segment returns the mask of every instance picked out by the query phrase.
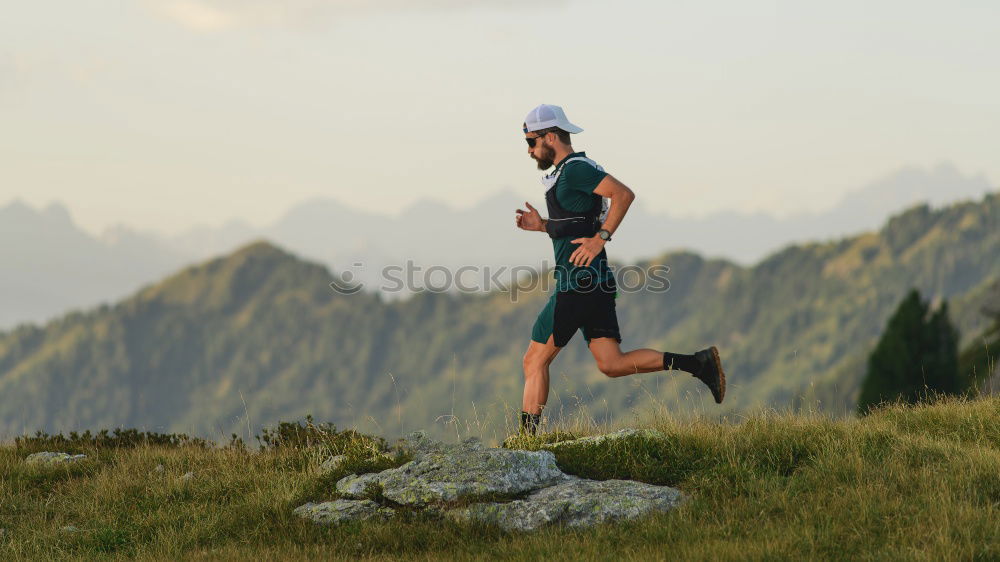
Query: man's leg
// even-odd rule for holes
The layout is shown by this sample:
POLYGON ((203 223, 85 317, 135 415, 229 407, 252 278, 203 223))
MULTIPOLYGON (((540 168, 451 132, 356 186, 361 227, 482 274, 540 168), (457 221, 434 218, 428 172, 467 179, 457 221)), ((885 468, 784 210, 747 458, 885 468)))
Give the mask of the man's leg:
POLYGON ((708 386, 716 402, 721 404, 725 393, 725 377, 718 351, 714 346, 691 355, 686 355, 662 352, 646 348, 622 353, 616 338, 610 337, 594 337, 589 342, 589 347, 598 367, 606 376, 614 378, 640 373, 645 373, 669 370, 680 370, 690 373, 708 386))
POLYGON ((547 401, 549 386, 549 366, 561 349, 554 345, 554 336, 550 335, 547 342, 543 344, 533 340, 529 344, 528 348, 523 358, 523 367, 525 382, 522 404, 522 411, 532 415, 539 415, 547 401))
POLYGON ((562 301, 558 294, 553 294, 542 309, 533 326, 531 340, 523 359, 523 368, 525 381, 520 418, 520 432, 534 434, 539 424, 542 410, 547 402, 549 387, 549 366, 560 350, 568 341, 577 328, 572 322, 572 315, 567 316, 567 306, 556 307, 562 301))
POLYGON ((596 361, 599 370, 607 376, 614 378, 640 373, 656 372, 664 370, 663 360, 664 356, 663 352, 645 348, 622 353, 618 342, 615 338, 607 337, 598 337, 591 340, 589 344, 589 348, 596 361))

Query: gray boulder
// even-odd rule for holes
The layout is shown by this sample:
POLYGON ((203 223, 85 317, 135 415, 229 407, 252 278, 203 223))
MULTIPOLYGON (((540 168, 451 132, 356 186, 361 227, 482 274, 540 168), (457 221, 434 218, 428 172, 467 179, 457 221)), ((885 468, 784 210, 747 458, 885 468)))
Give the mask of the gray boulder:
POLYGON ((548 450, 556 450, 568 446, 582 446, 613 445, 628 439, 633 438, 662 439, 666 437, 663 433, 657 430, 649 429, 640 429, 626 428, 610 434, 587 437, 571 440, 563 441, 542 445, 542 448, 548 450))
POLYGON ((385 508, 370 500, 340 500, 318 503, 307 503, 295 509, 292 513, 321 524, 334 524, 348 521, 378 518, 385 519, 394 516, 395 512, 392 508, 385 508))
POLYGON ((384 497, 399 504, 418 506, 492 495, 515 495, 535 490, 563 481, 566 477, 557 467, 554 454, 548 451, 529 451, 485 448, 477 440, 468 440, 460 444, 450 445, 430 440, 420 434, 412 434, 401 447, 414 456, 414 460, 400 467, 362 476, 350 475, 337 482, 336 489, 341 495, 352 498, 364 498, 366 488, 374 484, 379 486, 384 497))
POLYGON ((39 452, 29 455, 25 460, 25 464, 44 465, 55 465, 68 464, 80 461, 87 458, 84 454, 71 455, 64 452, 39 452))
MULTIPOLYGON (((333 472, 340 469, 349 459, 348 455, 341 454, 329 457, 320 464, 319 469, 319 473, 326 473, 333 472)), ((373 452, 364 460, 371 461, 392 461, 396 458, 394 454, 382 452, 373 452)))
POLYGON ((465 440, 460 444, 448 444, 428 438, 423 430, 410 433, 406 438, 400 440, 394 448, 396 451, 405 453, 414 456, 414 458, 420 458, 426 454, 439 453, 445 453, 457 448, 470 449, 482 449, 483 447, 479 439, 473 437, 465 440))
POLYGON ((551 523, 560 523, 575 527, 590 526, 608 521, 633 519, 650 513, 667 511, 679 505, 682 500, 682 494, 674 488, 622 480, 597 481, 571 478, 562 483, 537 491, 524 500, 518 500, 507 503, 483 503, 452 511, 448 515, 460 521, 474 521, 495 524, 508 531, 530 531, 551 523))
MULTIPOLYGON (((412 434, 396 448, 415 459, 400 467, 361 476, 353 474, 336 482, 337 493, 349 499, 300 506, 294 513, 321 523, 337 523, 342 521, 392 517, 395 512, 365 496, 370 494, 379 501, 384 499, 400 505, 421 507, 425 513, 443 515, 459 520, 495 524, 509 531, 529 531, 554 523, 576 527, 593 525, 610 521, 632 519, 652 513, 668 511, 681 503, 684 497, 674 488, 621 480, 593 481, 566 475, 556 465, 554 452, 548 450, 534 451, 485 447, 475 439, 452 445, 431 440, 421 433, 412 434), (472 502, 467 507, 449 510, 449 503, 462 500, 472 502), (530 492, 526 498, 503 503, 488 500, 514 496, 521 497, 530 492)), ((627 429, 611 434, 546 445, 550 448, 597 445, 626 446, 629 438, 662 438, 663 434, 654 430, 627 429)), ((328 460, 330 464, 343 462, 335 457, 328 460)))

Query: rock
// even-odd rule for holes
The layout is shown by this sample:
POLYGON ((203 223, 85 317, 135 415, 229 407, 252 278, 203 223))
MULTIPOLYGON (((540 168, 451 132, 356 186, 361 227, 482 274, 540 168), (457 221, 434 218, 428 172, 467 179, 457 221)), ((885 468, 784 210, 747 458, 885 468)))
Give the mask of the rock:
POLYGON ((385 508, 370 500, 341 500, 319 503, 307 503, 295 509, 293 513, 321 524, 334 524, 346 521, 363 520, 374 518, 386 519, 394 516, 395 512, 392 508, 385 508))
POLYGON ((331 472, 337 470, 347 459, 346 455, 341 454, 341 455, 332 456, 325 460, 320 466, 320 472, 331 472))
POLYGON ((431 439, 427 437, 425 432, 421 431, 417 431, 410 434, 396 445, 395 450, 415 457, 419 457, 425 454, 438 452, 442 452, 448 449, 449 445, 431 439))
POLYGON ((480 439, 476 437, 469 437, 461 442, 467 447, 475 449, 482 449, 483 445, 480 439))
POLYGON ((667 436, 658 430, 648 429, 640 429, 626 428, 610 434, 587 437, 571 440, 558 442, 542 445, 541 448, 548 450, 553 450, 568 446, 591 446, 613 444, 631 438, 663 439, 667 436))
POLYGON ((530 531, 551 523, 560 523, 575 527, 589 526, 608 521, 632 519, 654 512, 667 511, 677 506, 682 500, 682 494, 674 488, 622 480, 593 481, 572 477, 565 481, 533 493, 528 498, 507 503, 482 503, 449 512, 449 516, 457 520, 490 523, 510 531, 530 531))
POLYGON ((473 437, 466 438, 459 444, 448 444, 428 438, 423 430, 410 433, 406 438, 400 440, 394 448, 394 452, 402 452, 418 458, 425 454, 436 453, 442 453, 456 450, 456 448, 471 450, 477 450, 485 448, 480 439, 473 437))
MULTIPOLYGON (((490 523, 512 531, 529 531, 554 523, 577 527, 588 526, 610 521, 633 519, 650 513, 667 511, 679 505, 685 498, 674 488, 621 480, 593 481, 566 475, 558 469, 551 450, 531 451, 500 448, 485 448, 477 439, 469 439, 459 444, 447 444, 432 440, 419 432, 410 435, 397 446, 397 451, 413 456, 413 460, 400 467, 365 475, 352 474, 338 481, 335 487, 338 493, 348 498, 324 503, 308 503, 296 509, 294 513, 320 523, 338 523, 343 521, 393 517, 395 511, 376 502, 422 507, 425 513, 444 515, 457 520, 490 523), (491 501, 449 510, 451 502, 462 500, 484 502, 491 501), (524 493, 531 493, 525 498, 503 503, 495 500, 513 496, 523 497, 524 493)), ((546 449, 574 446, 615 445, 631 438, 665 438, 664 434, 654 430, 627 429, 612 434, 585 438, 545 445, 546 449)), ((341 468, 346 458, 341 455, 327 459, 322 466, 325 471, 341 468)))
POLYGON ((476 440, 470 440, 454 446, 430 440, 420 433, 410 435, 401 448, 414 456, 414 460, 399 467, 372 474, 347 476, 336 483, 336 491, 342 495, 353 498, 364 498, 366 488, 373 484, 380 485, 383 497, 400 504, 418 506, 488 495, 514 495, 539 489, 565 480, 566 476, 557 467, 554 454, 548 451, 529 451, 485 448, 476 440))
POLYGON ((76 527, 71 525, 67 525, 60 528, 60 532, 68 533, 72 533, 79 532, 79 529, 76 527))
POLYGON ((54 465, 67 464, 77 462, 87 458, 84 454, 71 455, 63 452, 38 452, 30 455, 25 459, 25 463, 29 464, 46 465, 54 465))
MULTIPOLYGON (((348 455, 341 454, 329 457, 320 465, 319 469, 321 473, 333 472, 341 468, 348 460, 348 455)), ((371 461, 392 461, 396 458, 394 454, 376 451, 371 451, 364 460, 371 461)))
POLYGON ((364 498, 366 489, 372 484, 379 483, 379 478, 382 473, 362 474, 364 475, 351 474, 337 481, 335 487, 338 493, 349 498, 364 498))

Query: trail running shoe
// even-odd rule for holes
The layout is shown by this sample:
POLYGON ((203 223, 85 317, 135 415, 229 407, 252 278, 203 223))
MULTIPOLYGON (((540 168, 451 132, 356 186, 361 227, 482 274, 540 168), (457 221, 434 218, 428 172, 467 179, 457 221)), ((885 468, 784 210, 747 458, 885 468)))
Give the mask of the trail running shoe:
POLYGON ((721 403, 724 397, 726 388, 726 381, 719 353, 717 347, 713 346, 710 348, 696 352, 695 356, 702 365, 698 373, 693 375, 707 385, 711 391, 716 403, 721 403))

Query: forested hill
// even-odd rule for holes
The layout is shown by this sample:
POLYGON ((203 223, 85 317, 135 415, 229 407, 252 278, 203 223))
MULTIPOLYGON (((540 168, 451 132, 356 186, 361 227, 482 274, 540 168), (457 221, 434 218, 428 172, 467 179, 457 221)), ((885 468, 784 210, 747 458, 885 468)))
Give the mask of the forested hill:
MULTIPOLYGON (((511 301, 508 294, 462 295, 424 293, 402 301, 385 302, 373 294, 340 295, 328 288, 333 276, 324 267, 303 261, 262 241, 227 256, 186 269, 114 305, 67 315, 42 327, 24 326, 0 335, 0 435, 47 430, 125 426, 189 432, 218 439, 310 413, 319 419, 391 435, 421 427, 442 432, 501 434, 521 402, 521 360, 533 321, 547 296, 536 291, 511 301)), ((918 206, 890 219, 880 231, 820 244, 790 246, 749 269, 688 253, 666 254, 653 262, 669 265, 669 292, 624 294, 617 300, 625 348, 652 347, 688 353, 714 343, 720 347, 730 380, 726 403, 719 408, 689 376, 654 374, 607 381, 596 369, 579 334, 552 366, 551 414, 622 418, 651 407, 711 413, 732 413, 759 405, 780 406, 816 399, 837 412, 850 406, 862 373, 864 357, 892 310, 910 287, 952 301, 952 317, 968 338, 986 324, 977 312, 991 282, 1000 277, 1000 194, 979 200, 934 210, 918 206)))

